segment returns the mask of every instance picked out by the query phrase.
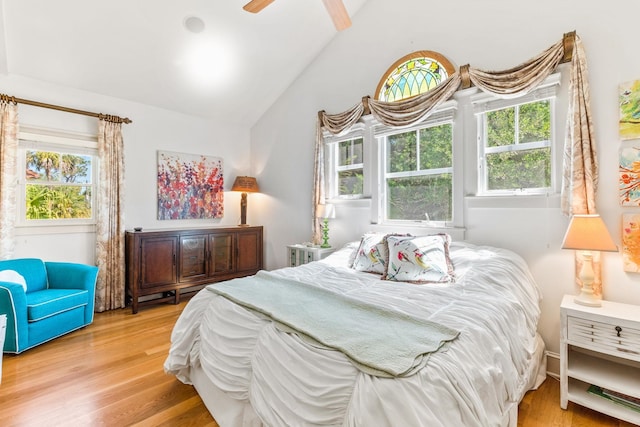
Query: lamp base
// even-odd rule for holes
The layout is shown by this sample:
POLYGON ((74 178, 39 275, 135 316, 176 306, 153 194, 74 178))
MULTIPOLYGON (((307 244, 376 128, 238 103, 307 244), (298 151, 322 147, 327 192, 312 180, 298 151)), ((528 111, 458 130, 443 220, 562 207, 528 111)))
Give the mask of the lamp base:
POLYGON ((329 237, 328 233, 329 233, 328 223, 328 219, 324 217, 322 228, 323 237, 323 241, 321 245, 319 246, 322 248, 329 248, 332 246, 328 243, 329 237))
POLYGON ((580 295, 574 298, 574 302, 581 305, 593 307, 601 307, 602 305, 601 300, 597 299, 592 293, 582 291, 580 295))
POLYGON ((583 258, 582 267, 579 276, 582 283, 582 287, 580 295, 573 299, 575 303, 592 307, 599 307, 602 305, 600 299, 597 298, 594 292, 593 287, 594 276, 592 260, 593 260, 593 255, 591 251, 582 251, 582 260, 583 258))

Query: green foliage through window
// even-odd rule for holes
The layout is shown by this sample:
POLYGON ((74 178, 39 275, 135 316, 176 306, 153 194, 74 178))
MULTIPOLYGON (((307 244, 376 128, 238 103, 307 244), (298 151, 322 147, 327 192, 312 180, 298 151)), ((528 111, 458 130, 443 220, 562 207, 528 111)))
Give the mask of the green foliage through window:
POLYGON ((486 138, 484 144, 485 190, 494 191, 533 189, 543 189, 551 187, 552 162, 551 147, 551 100, 543 100, 493 111, 485 112, 486 138))
POLYGON ((452 125, 448 123, 407 132, 391 135, 386 138, 387 150, 386 154, 387 162, 386 176, 387 194, 387 219, 398 220, 425 221, 425 220, 446 222, 452 220, 452 125))
POLYGON ((338 148, 337 177, 338 179, 338 196, 352 196, 361 195, 363 192, 364 179, 363 172, 363 138, 359 138, 338 142, 338 148))
POLYGON ((52 151, 26 150, 26 171, 25 204, 27 220, 60 219, 88 219, 92 217, 92 156, 88 155, 56 152, 52 151))

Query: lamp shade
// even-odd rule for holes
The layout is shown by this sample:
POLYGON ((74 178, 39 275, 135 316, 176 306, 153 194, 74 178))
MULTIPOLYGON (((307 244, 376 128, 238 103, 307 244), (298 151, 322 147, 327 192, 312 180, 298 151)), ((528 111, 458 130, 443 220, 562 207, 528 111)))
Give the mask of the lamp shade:
POLYGON ((319 218, 335 218, 335 208, 333 204, 318 204, 317 206, 316 213, 316 217, 319 218))
POLYGON ((235 180, 232 187, 231 191, 252 192, 259 192, 259 188, 257 183, 256 178, 247 176, 238 176, 235 180))
POLYGON ((616 252, 618 249, 600 216, 596 214, 591 215, 574 215, 571 220, 563 241, 562 248, 567 249, 598 251, 607 251, 616 252))

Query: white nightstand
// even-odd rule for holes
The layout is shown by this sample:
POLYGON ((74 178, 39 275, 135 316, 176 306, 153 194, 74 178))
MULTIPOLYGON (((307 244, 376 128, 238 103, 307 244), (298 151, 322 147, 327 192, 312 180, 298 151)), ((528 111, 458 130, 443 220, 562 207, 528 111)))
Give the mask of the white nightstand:
POLYGON ((565 295, 561 305, 561 333, 560 364, 561 408, 566 409, 570 401, 623 420, 640 425, 640 412, 588 391, 591 385, 640 399, 640 306, 603 301, 601 307, 588 307, 574 303, 574 296, 565 295))
POLYGON ((318 246, 306 246, 301 244, 287 245, 287 254, 289 266, 293 267, 320 260, 325 258, 336 250, 333 248, 322 248, 318 246))

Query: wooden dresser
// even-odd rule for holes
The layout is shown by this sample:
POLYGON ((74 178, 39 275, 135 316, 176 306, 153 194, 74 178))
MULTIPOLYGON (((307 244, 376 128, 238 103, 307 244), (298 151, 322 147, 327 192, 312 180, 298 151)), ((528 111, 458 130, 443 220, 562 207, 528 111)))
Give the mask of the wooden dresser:
POLYGON ((263 267, 263 226, 238 226, 236 227, 221 227, 132 231, 126 231, 126 280, 127 302, 131 304, 132 313, 137 313, 139 306, 161 302, 172 301, 176 304, 180 301, 180 290, 220 281, 254 274, 263 267), (140 297, 147 297, 141 302, 140 297))

